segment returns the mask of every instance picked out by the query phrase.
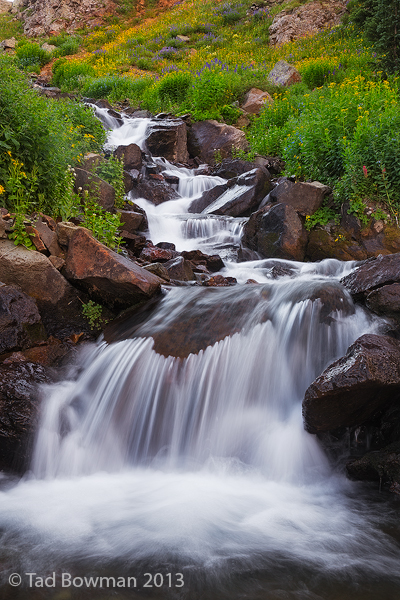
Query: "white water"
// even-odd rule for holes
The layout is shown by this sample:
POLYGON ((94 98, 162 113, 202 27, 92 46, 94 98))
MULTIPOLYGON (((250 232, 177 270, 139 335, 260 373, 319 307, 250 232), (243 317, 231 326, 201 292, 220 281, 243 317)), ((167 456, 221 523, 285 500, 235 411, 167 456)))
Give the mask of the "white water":
MULTIPOLYGON (((87 348, 81 357, 78 377, 46 388, 30 474, 16 486, 0 493, 0 531, 5 575, 20 568, 37 572, 67 569, 71 564, 93 570, 118 562, 116 577, 144 561, 148 572, 160 565, 176 565, 187 574, 199 568, 197 585, 201 598, 240 598, 223 590, 235 573, 260 571, 265 591, 259 596, 246 591, 246 598, 353 598, 393 600, 400 589, 397 576, 400 553, 397 544, 381 529, 382 515, 373 505, 359 498, 360 488, 333 471, 316 438, 303 431, 300 404, 306 388, 328 363, 340 356, 357 337, 380 326, 359 308, 355 309, 347 292, 341 292, 343 308, 326 315, 321 300, 308 300, 318 289, 341 290, 338 280, 354 266, 331 259, 315 265, 268 259, 238 264, 230 261, 223 273, 237 277, 241 284, 251 277, 263 285, 241 285, 226 289, 181 288, 169 290, 155 313, 137 330, 134 338, 87 348), (188 337, 216 337, 207 347, 184 358, 160 355, 155 349, 166 338, 173 341, 178 323, 187 323, 188 337), (274 267, 289 268, 287 275, 273 280, 274 267), (328 595, 343 584, 350 595, 328 595), (216 581, 219 593, 209 591, 216 581)), ((182 198, 153 209, 142 201, 148 211, 151 240, 176 242, 178 249, 212 247, 215 236, 236 245, 244 220, 185 214, 185 209, 202 186, 218 183, 185 170, 179 171, 182 198)), ((187 587, 179 598, 197 598, 187 587)), ((165 165, 175 175, 176 168, 165 165)))

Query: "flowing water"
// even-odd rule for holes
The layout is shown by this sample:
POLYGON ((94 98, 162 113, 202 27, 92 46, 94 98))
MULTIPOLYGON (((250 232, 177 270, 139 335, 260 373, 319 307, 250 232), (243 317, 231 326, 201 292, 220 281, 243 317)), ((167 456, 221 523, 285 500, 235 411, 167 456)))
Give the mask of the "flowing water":
MULTIPOLYGON (((234 260, 244 220, 186 213, 194 197, 220 181, 156 160, 179 178, 179 199, 154 207, 144 199, 138 202, 148 211, 151 240, 175 242, 178 250, 199 248, 224 254, 227 266, 222 273, 238 278, 235 288, 166 288, 157 309, 139 326, 128 321, 116 332, 115 341, 85 347, 65 382, 43 388, 43 402, 30 470, 20 482, 4 479, 0 499, 0 566, 3 582, 0 592, 7 599, 154 598, 198 600, 282 600, 395 600, 400 597, 398 508, 395 502, 373 489, 349 481, 333 467, 315 437, 304 432, 300 406, 306 387, 362 333, 378 331, 382 324, 355 305, 338 280, 355 265, 331 260, 312 265, 270 259, 239 263, 234 260), (6 582, 11 574, 22 573, 22 586, 12 587, 6 582), (260 284, 246 286, 249 277, 260 284)), ((109 135, 112 142, 137 139, 139 124, 127 122, 109 135)))

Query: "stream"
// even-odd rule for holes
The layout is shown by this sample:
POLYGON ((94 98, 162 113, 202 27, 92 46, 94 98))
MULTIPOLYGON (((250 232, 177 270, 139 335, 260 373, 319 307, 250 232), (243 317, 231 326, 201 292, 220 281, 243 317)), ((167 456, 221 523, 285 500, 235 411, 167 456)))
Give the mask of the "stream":
MULTIPOLYGON (((226 265, 221 274, 238 279, 235 287, 166 286, 157 309, 134 329, 129 322, 113 343, 100 342, 84 347, 64 382, 44 387, 41 415, 29 470, 19 482, 5 476, 0 481, 0 596, 6 600, 72 599, 271 600, 398 600, 400 596, 400 534, 398 501, 374 487, 349 481, 322 449, 316 437, 304 432, 300 407, 306 389, 330 362, 345 354, 348 346, 363 334, 380 332, 382 322, 354 304, 339 282, 355 265, 331 259, 314 264, 268 259, 237 263, 237 250, 246 218, 187 213, 189 206, 200 193, 224 181, 153 157, 163 170, 180 178, 175 187, 181 198, 155 206, 144 199, 134 201, 146 210, 152 243, 173 242, 178 251, 197 249, 209 254, 220 254, 226 265), (188 349, 196 336, 213 341, 196 352, 179 357, 157 349, 180 339, 176 332, 182 322, 187 328, 188 349), (344 308, 327 317, 320 291, 342 295, 344 308), (9 585, 11 574, 21 575, 21 585, 9 585), (283 274, 276 278, 277 266, 283 274)), ((108 146, 133 143, 144 146, 148 120, 125 117, 121 128, 100 108, 97 114, 109 128, 108 146)))

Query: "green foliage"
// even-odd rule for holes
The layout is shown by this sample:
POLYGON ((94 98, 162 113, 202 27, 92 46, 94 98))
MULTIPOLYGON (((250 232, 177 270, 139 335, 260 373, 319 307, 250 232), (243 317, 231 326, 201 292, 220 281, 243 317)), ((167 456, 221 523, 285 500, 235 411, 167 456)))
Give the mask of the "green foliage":
POLYGON ((9 234, 9 238, 14 241, 14 245, 22 245, 29 249, 35 249, 34 245, 31 240, 31 236, 35 234, 29 234, 26 230, 26 217, 24 212, 17 212, 15 215, 12 227, 13 229, 12 233, 9 234))
POLYGON ((157 91, 158 95, 162 101, 169 101, 174 104, 183 102, 187 98, 189 90, 193 80, 191 74, 186 72, 179 71, 177 72, 173 72, 166 75, 161 79, 157 85, 157 91))
POLYGON ((369 217, 365 214, 366 206, 364 202, 360 198, 356 198, 350 201, 350 205, 347 212, 350 214, 355 215, 360 221, 363 226, 367 226, 369 222, 369 217))
POLYGON ((121 228, 120 213, 114 214, 109 213, 99 206, 95 200, 87 195, 84 200, 83 213, 84 219, 82 225, 91 231, 96 239, 110 248, 118 251, 122 238, 117 235, 118 230, 121 228))
POLYGON ((71 36, 71 37, 62 37, 60 43, 55 44, 55 40, 50 43, 57 45, 57 49, 53 52, 53 56, 57 58, 75 54, 79 51, 80 43, 80 37, 71 36))
POLYGON ((16 52, 17 61, 19 68, 26 70, 34 70, 43 66, 49 62, 52 54, 43 49, 36 43, 29 42, 22 44, 18 44, 16 52))
POLYGON ((83 89, 89 78, 95 76, 95 70, 93 66, 89 64, 72 61, 69 61, 64 58, 60 58, 53 64, 53 84, 60 87, 61 89, 70 90, 79 90, 83 89))
POLYGON ((92 330, 98 329, 107 322, 102 319, 102 314, 103 308, 101 305, 96 303, 91 300, 90 299, 87 303, 82 305, 82 312, 83 316, 87 319, 92 330))
POLYGON ((138 104, 143 95, 144 91, 153 84, 153 79, 144 77, 140 79, 134 80, 113 75, 109 75, 93 80, 87 81, 81 92, 86 96, 98 99, 103 98, 107 98, 112 102, 121 101, 128 98, 133 105, 138 104))
POLYGON ((98 176, 105 180, 113 186, 116 192, 115 205, 118 208, 123 208, 125 194, 123 161, 111 155, 106 161, 99 163, 96 172, 98 176))
POLYGON ((194 79, 191 97, 192 113, 195 120, 216 119, 222 120, 221 107, 228 106, 235 100, 235 85, 241 77, 237 74, 217 70, 213 71, 206 71, 194 79))
POLYGON ((305 228, 309 231, 316 226, 325 226, 328 222, 333 221, 337 224, 339 220, 339 216, 335 210, 329 207, 325 206, 320 208, 312 215, 307 216, 305 223, 305 228))

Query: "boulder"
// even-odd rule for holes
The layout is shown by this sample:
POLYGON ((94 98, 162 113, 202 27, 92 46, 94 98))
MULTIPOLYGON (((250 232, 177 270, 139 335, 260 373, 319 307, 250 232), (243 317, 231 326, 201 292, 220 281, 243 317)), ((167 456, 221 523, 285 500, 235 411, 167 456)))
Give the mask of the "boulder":
POLYGON ((14 286, 7 285, 0 283, 0 355, 4 353, 28 348, 45 339, 46 335, 44 327, 35 301, 31 297, 24 293, 14 286))
POLYGON ((157 262, 146 265, 145 264, 144 269, 145 269, 164 280, 168 282, 170 281, 170 277, 168 272, 162 263, 158 262, 157 262))
POLYGON ((358 426, 369 421, 378 413, 386 409, 391 404, 400 400, 400 342, 390 337, 382 335, 367 334, 362 336, 350 346, 345 356, 334 362, 312 383, 306 391, 303 403, 303 415, 306 430, 312 433, 332 431, 342 427, 358 426))
POLYGON ((146 179, 137 184, 133 189, 130 194, 132 198, 144 198, 152 203, 156 206, 164 202, 176 199, 180 197, 173 187, 166 183, 166 182, 154 179, 146 179))
POLYGON ((105 158, 103 155, 95 153, 87 153, 84 157, 82 164, 82 168, 87 171, 90 171, 91 173, 95 173, 97 168, 100 164, 105 162, 105 158))
POLYGON ((22 460, 20 448, 21 444, 36 425, 37 420, 39 400, 38 385, 51 382, 52 378, 48 370, 41 365, 29 362, 11 362, 0 364, 0 379, 1 383, 0 392, 0 468, 7 469, 15 468, 15 462, 17 457, 22 460))
POLYGON ((95 198, 97 203, 105 210, 109 212, 114 212, 115 192, 114 188, 110 184, 99 177, 98 176, 83 169, 75 167, 74 169, 75 175, 75 180, 74 189, 75 193, 80 193, 84 200, 84 191, 88 191, 91 196, 95 198))
POLYGON ((133 233, 141 228, 143 224, 144 218, 143 214, 138 212, 125 210, 121 210, 117 209, 117 211, 121 217, 121 228, 129 233, 133 233))
POLYGON ((262 165, 240 159, 224 158, 222 162, 213 169, 212 174, 226 179, 230 179, 238 176, 248 172, 260 166, 265 166, 265 164, 262 165))
POLYGON ((400 253, 382 256, 382 254, 376 258, 371 258, 360 265, 357 269, 341 280, 341 282, 350 292, 355 299, 362 299, 373 290, 379 287, 394 283, 400 283, 400 253))
POLYGON ((202 212, 206 214, 224 215, 234 217, 247 216, 257 209, 262 199, 272 188, 269 172, 264 167, 259 167, 238 177, 234 186, 227 190, 221 195, 211 204, 205 208, 202 212))
POLYGON ((225 265, 221 258, 218 254, 212 255, 208 255, 199 250, 194 250, 192 251, 182 251, 181 256, 188 260, 193 264, 197 266, 197 265, 204 264, 210 272, 215 272, 220 271, 225 265))
POLYGON ((114 156, 119 159, 123 161, 124 170, 129 171, 133 169, 141 171, 142 165, 142 152, 140 148, 137 144, 132 143, 126 146, 118 146, 114 152, 114 156))
POLYGON ((55 230, 50 229, 47 223, 40 215, 34 223, 34 227, 37 231, 40 238, 46 248, 50 254, 58 257, 62 257, 63 253, 58 241, 57 235, 55 230))
POLYGON ((390 486, 390 490, 400 495, 400 443, 396 442, 378 451, 369 452, 361 458, 351 460, 346 465, 346 472, 349 477, 356 480, 371 481, 378 481, 381 483, 388 483, 390 486))
POLYGON ((398 321, 400 320, 400 283, 394 283, 389 285, 385 285, 369 293, 366 297, 366 305, 372 312, 389 317, 394 318, 398 321))
POLYGON ((146 145, 150 153, 154 156, 161 156, 172 162, 181 162, 186 163, 189 158, 187 144, 187 127, 185 122, 180 119, 165 119, 159 120, 153 119, 149 126, 149 133, 146 139, 146 145))
POLYGON ((307 234, 299 217, 294 209, 290 205, 278 204, 271 208, 266 207, 252 214, 245 225, 242 240, 242 244, 251 250, 255 251, 265 258, 280 258, 299 261, 304 261, 305 250, 307 241, 307 234))
POLYGON ((86 292, 92 299, 112 309, 124 309, 151 297, 160 291, 161 280, 131 261, 114 252, 96 240, 87 229, 77 227, 70 237, 66 258, 65 275, 69 281, 86 292))
POLYGON ((10 38, 2 40, 0 43, 0 48, 6 51, 15 51, 17 43, 17 41, 15 37, 10 38))
POLYGON ((193 157, 198 157, 203 163, 215 164, 215 152, 218 151, 222 158, 227 158, 232 156, 232 149, 239 149, 245 151, 249 151, 249 145, 244 132, 232 126, 220 123, 214 120, 208 120, 194 123, 188 130, 188 146, 189 154, 193 157))
POLYGON ((367 253, 364 247, 356 240, 344 229, 340 227, 331 226, 327 226, 323 228, 317 228, 310 231, 309 235, 309 239, 306 251, 306 257, 313 262, 319 261, 328 258, 334 258, 344 261, 361 261, 367 258, 367 253))
POLYGON ((193 268, 191 262, 187 260, 182 256, 178 256, 164 263, 164 267, 167 271, 169 276, 171 280, 186 281, 190 281, 195 279, 193 268))
POLYGON ((259 115, 260 111, 267 105, 273 103, 273 99, 269 93, 256 88, 251 88, 249 92, 246 95, 243 103, 241 107, 246 113, 259 115))
POLYGON ((297 213, 302 216, 306 216, 311 215, 322 206, 324 198, 332 192, 330 188, 318 182, 306 183, 300 182, 296 182, 286 179, 274 188, 270 193, 268 199, 269 202, 276 202, 286 204, 292 206, 297 213))
POLYGON ((301 82, 301 76, 295 67, 291 65, 284 60, 280 60, 274 67, 271 71, 268 76, 268 81, 272 84, 276 86, 288 87, 296 83, 301 82))
POLYGON ((17 285, 26 294, 35 299, 47 334, 56 336, 61 339, 75 333, 88 330, 87 324, 82 315, 82 305, 81 294, 73 287, 67 281, 53 265, 47 257, 35 251, 28 250, 22 246, 15 246, 10 240, 0 240, 0 281, 10 285, 17 285))
POLYGON ((166 262, 176 257, 179 253, 171 249, 167 249, 155 246, 149 241, 148 241, 140 254, 139 258, 144 261, 157 263, 160 262, 166 262))
POLYGON ((190 205, 187 212, 194 214, 202 213, 205 209, 213 203, 221 196, 230 189, 231 185, 227 183, 223 183, 215 186, 212 188, 203 192, 201 196, 195 199, 190 205))

